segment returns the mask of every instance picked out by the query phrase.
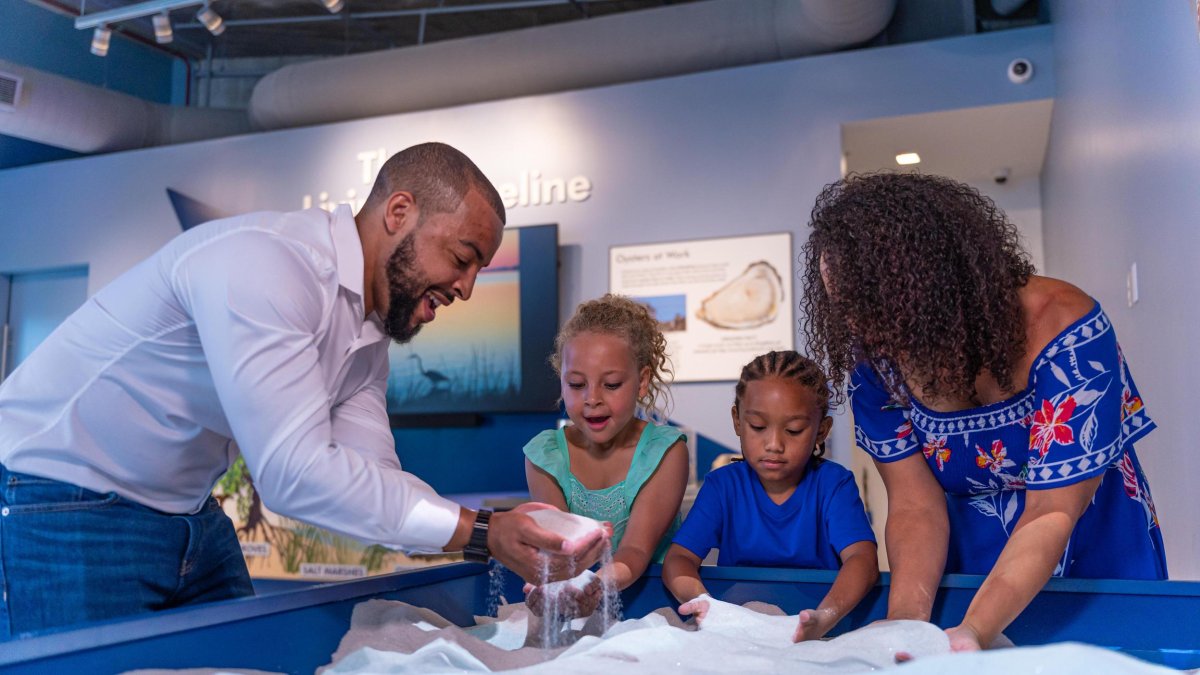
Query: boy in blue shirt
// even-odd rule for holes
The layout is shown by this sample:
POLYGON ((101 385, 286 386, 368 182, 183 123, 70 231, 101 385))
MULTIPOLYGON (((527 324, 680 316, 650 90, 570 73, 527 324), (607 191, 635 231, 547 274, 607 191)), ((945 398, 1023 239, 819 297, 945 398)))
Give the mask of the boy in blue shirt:
POLYGON ((831 589, 817 608, 803 611, 793 641, 821 638, 854 608, 875 583, 879 575, 875 540, 851 473, 839 465, 820 459, 832 421, 828 416, 829 390, 824 374, 815 363, 793 351, 765 353, 744 367, 737 385, 732 415, 744 460, 709 473, 686 520, 676 534, 664 563, 663 582, 682 604, 679 611, 703 619, 708 597, 699 576, 700 563, 713 547, 719 548, 718 565, 781 566, 840 570, 831 589))

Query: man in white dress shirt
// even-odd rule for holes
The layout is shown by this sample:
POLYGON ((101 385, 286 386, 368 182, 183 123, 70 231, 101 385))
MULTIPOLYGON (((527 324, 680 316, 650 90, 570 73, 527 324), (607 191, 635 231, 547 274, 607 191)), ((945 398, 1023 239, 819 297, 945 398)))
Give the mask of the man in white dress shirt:
POLYGON ((498 193, 472 161, 449 145, 430 143, 406 149, 387 160, 357 217, 344 205, 334 211, 266 212, 215 221, 191 229, 102 289, 59 327, 0 388, 0 639, 58 626, 253 593, 232 525, 209 495, 215 482, 241 452, 264 504, 272 511, 369 542, 412 551, 464 550, 472 560, 493 556, 529 580, 537 575, 537 549, 555 550, 554 569, 591 564, 606 544, 595 537, 569 551, 560 537, 538 527, 522 510, 494 514, 471 511, 441 497, 399 465, 385 410, 388 341, 407 341, 445 305, 470 298, 479 269, 488 265, 501 242, 505 211, 498 193))

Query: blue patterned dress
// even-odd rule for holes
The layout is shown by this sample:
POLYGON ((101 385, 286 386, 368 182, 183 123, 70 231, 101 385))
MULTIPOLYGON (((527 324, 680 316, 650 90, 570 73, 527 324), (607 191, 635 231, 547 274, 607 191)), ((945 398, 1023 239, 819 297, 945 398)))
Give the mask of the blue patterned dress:
POLYGON ((874 369, 862 364, 851 376, 850 389, 857 443, 880 462, 891 462, 920 452, 946 493, 950 530, 946 573, 987 574, 996 562, 1024 508, 1026 490, 1052 489, 1104 476, 1092 502, 1078 522, 1054 576, 1162 580, 1167 574, 1162 538, 1149 488, 1132 445, 1156 427, 1147 414, 1116 340, 1111 322, 1098 305, 1062 332, 1034 360, 1026 389, 1008 400, 954 413, 932 411, 914 400, 908 407, 894 404, 874 369))

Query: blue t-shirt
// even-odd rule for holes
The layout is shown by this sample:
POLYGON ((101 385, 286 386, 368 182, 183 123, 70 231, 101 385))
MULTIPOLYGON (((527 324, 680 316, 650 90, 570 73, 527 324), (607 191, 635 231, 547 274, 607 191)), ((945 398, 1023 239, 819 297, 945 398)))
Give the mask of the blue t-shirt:
POLYGON ((713 547, 719 548, 718 565, 836 569, 841 567, 839 552, 858 541, 876 542, 851 472, 836 463, 825 461, 809 467, 794 493, 782 504, 775 504, 769 497, 752 468, 746 462, 737 462, 709 473, 686 519, 672 540, 703 559, 713 547))

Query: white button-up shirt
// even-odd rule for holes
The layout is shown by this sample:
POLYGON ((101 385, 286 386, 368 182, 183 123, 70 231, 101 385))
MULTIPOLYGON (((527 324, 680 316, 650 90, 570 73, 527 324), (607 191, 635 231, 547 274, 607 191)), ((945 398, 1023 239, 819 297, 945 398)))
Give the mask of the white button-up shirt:
POLYGON ((385 410, 388 341, 375 314, 364 322, 362 249, 350 208, 342 205, 333 214, 317 209, 291 213, 256 213, 209 223, 188 231, 105 287, 73 314, 0 386, 0 462, 11 470, 69 482, 99 492, 112 492, 167 513, 197 512, 240 449, 264 504, 273 511, 369 542, 412 550, 439 550, 449 541, 457 525, 459 508, 400 467, 385 410))

